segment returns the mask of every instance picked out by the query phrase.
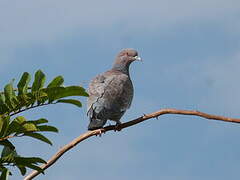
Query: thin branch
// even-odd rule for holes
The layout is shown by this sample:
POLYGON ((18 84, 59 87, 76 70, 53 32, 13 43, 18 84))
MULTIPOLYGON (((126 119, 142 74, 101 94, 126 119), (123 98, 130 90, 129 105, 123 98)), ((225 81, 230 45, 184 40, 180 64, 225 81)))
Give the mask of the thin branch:
MULTIPOLYGON (((234 118, 225 117, 223 116, 213 115, 197 111, 186 110, 168 109, 163 109, 156 112, 149 114, 147 114, 138 118, 122 124, 118 126, 118 129, 123 129, 137 124, 152 118, 157 118, 162 115, 167 114, 192 115, 202 117, 206 119, 217 120, 228 122, 236 123, 240 123, 240 119, 234 118)), ((46 164, 39 166, 44 170, 45 170, 55 163, 62 155, 74 147, 79 143, 91 137, 91 136, 100 135, 103 133, 108 132, 106 131, 116 130, 116 126, 111 125, 104 128, 91 131, 88 131, 85 133, 76 138, 69 143, 64 146, 54 155, 48 160, 46 164)), ((30 174, 26 176, 24 180, 30 180, 32 179, 41 173, 42 172, 35 171, 35 170, 30 173, 30 174)))
POLYGON ((16 137, 19 137, 15 135, 10 135, 2 138, 0 138, 0 141, 4 141, 4 140, 16 137))
MULTIPOLYGON (((22 137, 26 134, 20 134, 16 135, 11 135, 1 138, 0 137, 0 141, 3 141, 7 139, 19 137, 22 137)), ((38 131, 33 131, 36 132, 40 132, 38 131)))
POLYGON ((39 107, 53 104, 58 104, 56 103, 46 103, 44 104, 36 105, 25 108, 26 109, 19 110, 10 114, 9 116, 12 116, 22 112, 26 111, 30 109, 33 109, 39 107))

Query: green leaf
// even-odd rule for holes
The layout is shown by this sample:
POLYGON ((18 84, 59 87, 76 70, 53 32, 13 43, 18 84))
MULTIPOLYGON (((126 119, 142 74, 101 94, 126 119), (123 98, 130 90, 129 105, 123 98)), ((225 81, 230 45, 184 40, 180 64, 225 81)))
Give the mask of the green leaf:
POLYGON ((34 170, 38 170, 37 171, 42 173, 43 174, 44 174, 44 170, 37 166, 32 164, 25 164, 25 166, 30 168, 34 170))
POLYGON ((28 122, 35 124, 35 125, 47 123, 49 121, 47 119, 41 118, 41 119, 29 121, 28 122))
POLYGON ((31 79, 31 77, 29 73, 28 72, 24 72, 17 86, 18 88, 18 95, 26 94, 28 89, 28 85, 31 79))
POLYGON ((26 173, 26 167, 21 165, 17 165, 17 167, 20 171, 23 177, 26 173))
POLYGON ((35 103, 36 99, 35 93, 27 93, 26 96, 28 100, 27 101, 25 105, 27 107, 35 103))
POLYGON ((18 109, 18 107, 20 104, 20 102, 19 102, 17 97, 14 95, 12 99, 12 102, 15 109, 18 109))
POLYGON ((2 151, 1 156, 2 157, 7 156, 13 151, 7 146, 5 146, 2 151))
POLYGON ((8 164, 13 163, 15 162, 14 157, 11 153, 10 155, 0 158, 0 162, 1 164, 4 163, 10 163, 8 164))
POLYGON ((10 149, 14 150, 15 148, 15 147, 10 141, 6 139, 7 140, 0 141, 0 145, 9 147, 10 149))
POLYGON ((15 108, 15 105, 13 101, 12 100, 14 96, 15 98, 15 96, 12 83, 7 84, 4 88, 4 93, 6 100, 5 98, 5 102, 7 105, 11 110, 15 108))
POLYGON ((0 93, 0 105, 5 103, 5 98, 4 93, 0 93))
POLYGON ((42 163, 46 164, 47 162, 41 158, 37 157, 16 157, 15 159, 17 164, 28 163, 32 163, 30 164, 34 163, 32 164, 42 163))
POLYGON ((51 141, 41 134, 37 133, 27 133, 29 132, 23 134, 26 136, 28 136, 39 140, 49 144, 52 145, 52 142, 51 141))
POLYGON ((0 93, 0 114, 3 114, 9 110, 6 104, 5 103, 5 98, 4 93, 0 93))
POLYGON ((36 96, 38 101, 38 105, 41 104, 42 104, 46 101, 48 100, 48 94, 45 92, 41 90, 37 92, 37 96, 36 96))
POLYGON ((25 167, 25 166, 35 170, 39 171, 43 173, 43 169, 42 169, 39 167, 33 164, 44 163, 45 163, 47 162, 43 160, 43 159, 35 157, 26 158, 24 157, 16 157, 15 159, 15 163, 19 166, 25 167))
MULTIPOLYGON (((0 115, 0 132, 1 132, 4 122, 4 116, 0 115)), ((0 137, 1 137, 1 136, 0 135, 0 137)))
POLYGON ((55 127, 53 126, 43 125, 41 126, 37 126, 38 131, 43 131, 54 132, 58 132, 58 129, 55 127))
POLYGON ((4 92, 0 92, 0 102, 3 102, 4 104, 5 100, 4 92))
POLYGON ((47 93, 49 102, 50 103, 55 100, 56 93, 57 94, 58 94, 64 91, 64 87, 54 87, 52 88, 47 88, 43 90, 43 91, 47 93))
POLYGON ((36 131, 38 130, 35 124, 26 120, 25 117, 21 116, 19 116, 15 118, 10 124, 8 129, 6 133, 6 135, 9 135, 13 133, 20 134, 27 132, 31 132, 36 131))
POLYGON ((12 83, 7 84, 4 88, 4 93, 6 100, 11 100, 13 96, 14 92, 13 90, 13 86, 12 83))
POLYGON ((79 107, 82 107, 82 105, 80 101, 73 99, 61 99, 56 102, 57 103, 67 103, 75 105, 79 107))
POLYGON ((2 172, 1 177, 0 175, 0 180, 8 180, 8 179, 10 172, 6 167, 2 172))
POLYGON ((21 116, 19 116, 17 117, 13 120, 20 124, 22 124, 27 121, 25 117, 21 116))
POLYGON ((1 156, 1 157, 5 157, 11 154, 12 154, 13 158, 14 157, 18 156, 15 149, 13 149, 7 146, 5 146, 2 151, 1 156))
POLYGON ((57 96, 56 95, 57 99, 70 96, 84 96, 88 97, 89 96, 88 94, 83 87, 77 86, 67 86, 69 87, 65 87, 65 88, 64 92, 63 92, 57 96))
POLYGON ((43 87, 46 79, 45 74, 40 70, 38 70, 35 74, 35 78, 33 83, 31 91, 33 92, 37 91, 43 87))
POLYGON ((23 132, 27 132, 25 131, 30 132, 37 131, 38 130, 35 124, 27 122, 23 124, 22 129, 23 127, 23 132))
POLYGON ((62 76, 58 76, 56 77, 51 81, 47 87, 47 88, 58 87, 62 85, 64 81, 63 77, 62 76))
POLYGON ((15 149, 13 150, 10 148, 6 146, 2 151, 1 157, 0 160, 1 165, 3 163, 15 163, 15 157, 18 157, 18 155, 15 149))
POLYGON ((10 116, 1 116, 0 121, 1 119, 1 126, 0 133, 0 137, 4 137, 8 129, 10 121, 10 116))
POLYGON ((16 122, 15 118, 9 125, 8 129, 5 135, 5 136, 9 136, 11 134, 19 132, 22 126, 21 125, 19 122, 16 122))
POLYGON ((43 170, 37 166, 35 166, 39 163, 46 163, 46 161, 40 158, 36 157, 16 157, 15 160, 17 166, 21 172, 22 175, 25 175, 26 173, 26 167, 28 167, 32 169, 37 170, 41 172, 43 172, 43 170))
POLYGON ((58 99, 71 96, 88 96, 88 95, 84 88, 83 88, 79 86, 70 86, 68 87, 60 87, 48 88, 44 90, 48 95, 49 99, 49 102, 51 102, 58 99))
POLYGON ((4 93, 0 93, 0 106, 4 105, 5 103, 5 98, 4 93))
POLYGON ((29 101, 31 101, 31 98, 26 94, 20 94, 22 95, 18 95, 17 98, 17 99, 19 103, 18 109, 20 109, 28 105, 29 103, 30 105, 29 101))

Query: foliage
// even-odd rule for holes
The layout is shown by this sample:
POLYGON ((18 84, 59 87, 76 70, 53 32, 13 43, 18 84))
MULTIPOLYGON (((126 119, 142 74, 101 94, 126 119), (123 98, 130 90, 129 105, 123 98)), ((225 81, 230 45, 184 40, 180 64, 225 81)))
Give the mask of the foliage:
POLYGON ((43 173, 42 169, 38 165, 42 163, 46 163, 44 160, 38 157, 23 157, 17 154, 16 148, 11 141, 11 138, 27 136, 52 145, 52 142, 41 133, 46 132, 58 132, 56 127, 48 125, 48 120, 41 118, 37 120, 28 120, 23 116, 16 116, 20 113, 30 109, 51 104, 64 103, 72 104, 78 107, 82 106, 81 102, 74 98, 67 98, 71 96, 88 96, 84 88, 77 86, 63 86, 64 80, 62 76, 56 76, 45 88, 44 86, 46 78, 45 74, 39 69, 35 74, 34 80, 31 87, 29 85, 31 78, 30 73, 24 72, 18 84, 16 90, 13 86, 14 79, 4 87, 4 91, 0 93, 0 145, 3 146, 0 161, 0 168, 1 174, 0 179, 3 180, 8 179, 8 177, 11 173, 8 168, 10 166, 14 166, 18 168, 23 176, 24 174, 25 176, 27 168, 33 169, 43 173))

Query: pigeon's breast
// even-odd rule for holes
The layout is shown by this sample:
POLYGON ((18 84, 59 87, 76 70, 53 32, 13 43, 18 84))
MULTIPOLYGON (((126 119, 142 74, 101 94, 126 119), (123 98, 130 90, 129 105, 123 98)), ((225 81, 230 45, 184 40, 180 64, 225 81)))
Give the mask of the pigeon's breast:
POLYGON ((117 76, 113 79, 108 88, 105 89, 105 93, 104 94, 103 99, 108 99, 110 109, 120 112, 125 111, 130 107, 133 97, 133 91, 134 93, 133 86, 132 82, 130 78, 130 77, 125 74, 121 74, 119 75, 115 75, 117 76))

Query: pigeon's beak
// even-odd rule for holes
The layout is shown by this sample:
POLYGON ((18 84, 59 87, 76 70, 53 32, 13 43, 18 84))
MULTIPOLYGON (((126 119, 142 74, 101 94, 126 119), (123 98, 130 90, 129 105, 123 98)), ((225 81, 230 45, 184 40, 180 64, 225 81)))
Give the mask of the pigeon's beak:
POLYGON ((133 57, 136 59, 134 60, 141 61, 142 61, 142 58, 138 56, 133 57))

